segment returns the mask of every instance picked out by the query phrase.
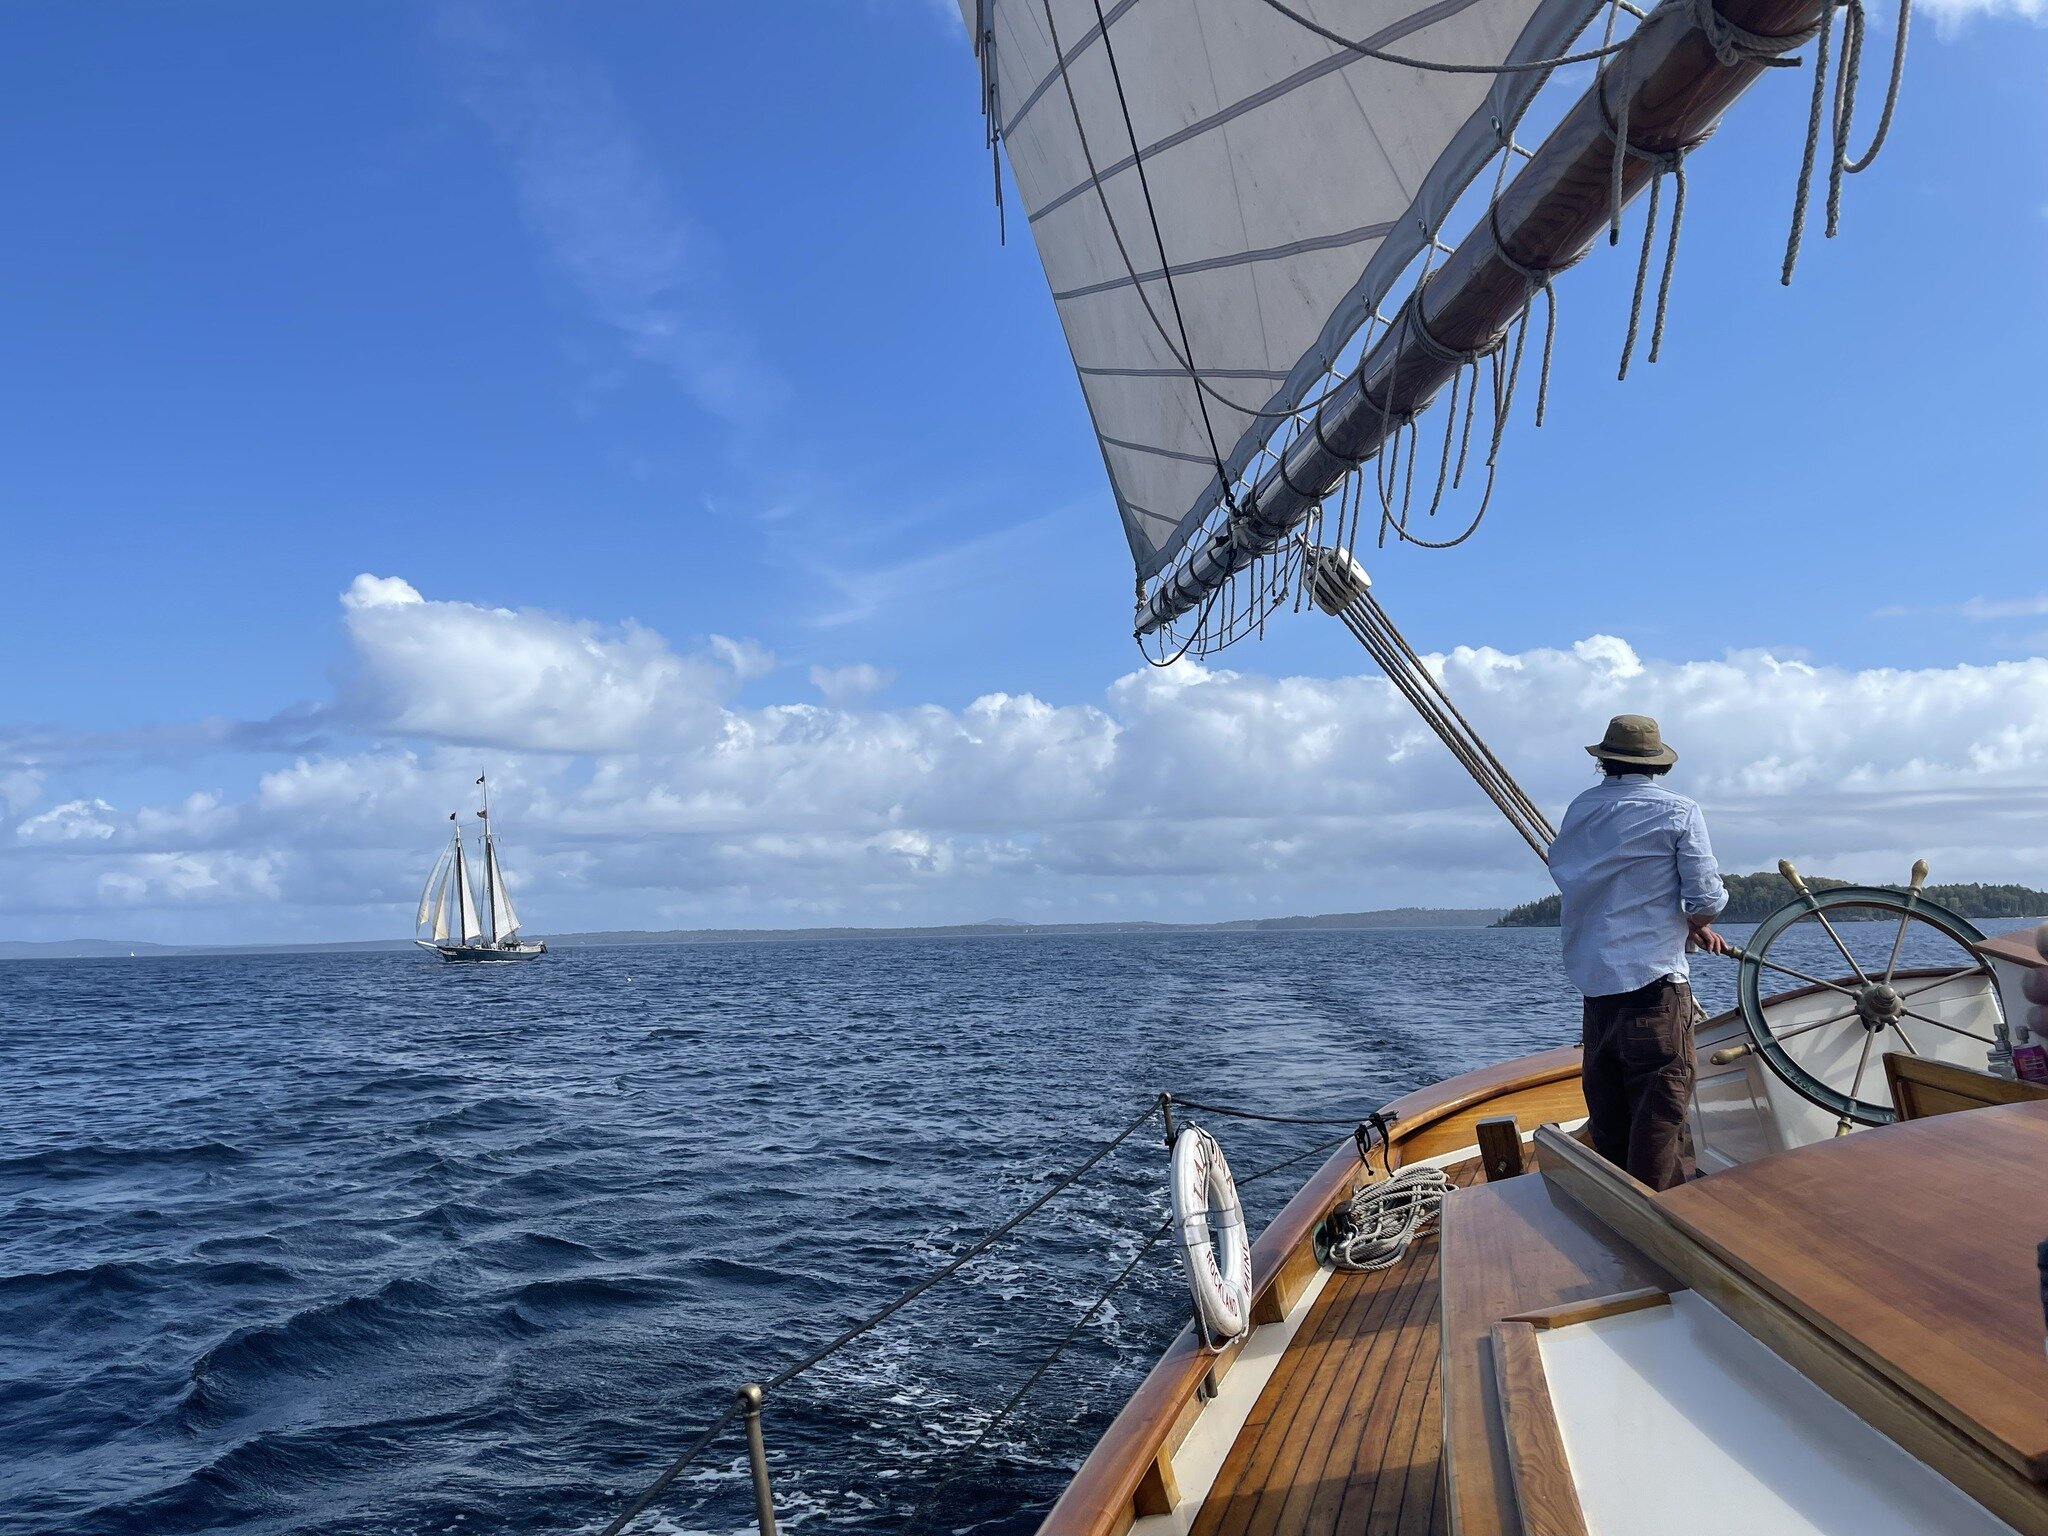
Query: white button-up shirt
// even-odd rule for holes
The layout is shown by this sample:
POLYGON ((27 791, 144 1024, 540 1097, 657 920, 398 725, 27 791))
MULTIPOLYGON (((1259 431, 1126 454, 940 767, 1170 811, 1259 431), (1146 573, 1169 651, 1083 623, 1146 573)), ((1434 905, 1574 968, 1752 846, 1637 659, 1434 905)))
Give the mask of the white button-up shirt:
POLYGON ((1632 992, 1664 977, 1687 979, 1687 915, 1717 914, 1729 900, 1710 846, 1703 816, 1695 801, 1667 789, 1649 774, 1610 775, 1572 801, 1549 855, 1549 871, 1560 892, 1563 965, 1570 980, 1585 996, 1601 996, 1632 992))

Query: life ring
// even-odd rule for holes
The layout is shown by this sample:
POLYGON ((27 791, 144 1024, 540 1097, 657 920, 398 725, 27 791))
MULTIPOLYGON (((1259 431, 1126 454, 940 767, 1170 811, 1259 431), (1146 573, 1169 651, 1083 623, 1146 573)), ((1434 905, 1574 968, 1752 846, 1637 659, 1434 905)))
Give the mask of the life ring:
POLYGON ((1198 1126, 1188 1126, 1177 1136, 1172 1151, 1170 1180, 1172 1212, 1199 1323, 1211 1345, 1236 1339, 1248 1330, 1251 1311, 1251 1251, 1241 1203, 1224 1154, 1213 1137, 1198 1126))

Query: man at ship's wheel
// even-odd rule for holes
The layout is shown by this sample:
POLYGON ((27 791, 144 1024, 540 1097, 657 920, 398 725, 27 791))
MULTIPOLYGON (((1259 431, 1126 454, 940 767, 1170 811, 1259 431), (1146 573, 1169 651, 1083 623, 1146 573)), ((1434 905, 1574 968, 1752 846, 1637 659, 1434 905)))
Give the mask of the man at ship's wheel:
POLYGON ((1610 722, 1602 742, 1586 748, 1601 766, 1602 780, 1575 798, 1549 851, 1549 871, 1561 894, 1562 955, 1566 974, 1584 996, 1582 1076, 1593 1147, 1653 1189, 1668 1189, 1694 1176, 1694 1152, 1688 1118, 1694 1083, 1693 1005, 1686 954, 1689 939, 1711 953, 1728 948, 1710 922, 1728 903, 1699 805, 1658 782, 1678 758, 1649 716, 1618 715, 1610 722))

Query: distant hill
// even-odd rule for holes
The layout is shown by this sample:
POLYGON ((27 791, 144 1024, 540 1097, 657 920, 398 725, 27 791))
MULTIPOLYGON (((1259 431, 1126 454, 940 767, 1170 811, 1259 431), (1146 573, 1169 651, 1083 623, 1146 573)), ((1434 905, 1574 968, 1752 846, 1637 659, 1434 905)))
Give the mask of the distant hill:
MULTIPOLYGON (((1359 912, 1237 920, 1208 924, 1179 924, 1144 921, 1097 923, 1036 924, 1006 918, 953 926, 879 928, 851 926, 796 929, 631 930, 541 935, 555 948, 757 942, 807 942, 885 938, 964 938, 1139 933, 1236 933, 1317 930, 1486 927, 1502 917, 1500 909, 1403 908, 1359 912)), ((148 943, 82 939, 50 942, 0 941, 0 959, 65 959, 179 955, 403 951, 414 947, 406 940, 228 946, 170 946, 148 943)))
MULTIPOLYGON (((1993 919, 2048 916, 2048 893, 2018 884, 1961 883, 1925 886, 1924 895, 1964 917, 1993 919)), ((1731 901, 1718 920, 1727 923, 1758 923, 1793 897, 1793 889, 1780 873, 1772 871, 1745 875, 1723 874, 1731 901)), ((1498 919, 1496 927, 1557 927, 1560 922, 1560 897, 1553 894, 1513 908, 1498 919)), ((1858 883, 1823 877, 1805 876, 1807 887, 1817 891, 1858 883)), ((1904 886, 1884 885, 1883 889, 1904 893, 1904 886)))

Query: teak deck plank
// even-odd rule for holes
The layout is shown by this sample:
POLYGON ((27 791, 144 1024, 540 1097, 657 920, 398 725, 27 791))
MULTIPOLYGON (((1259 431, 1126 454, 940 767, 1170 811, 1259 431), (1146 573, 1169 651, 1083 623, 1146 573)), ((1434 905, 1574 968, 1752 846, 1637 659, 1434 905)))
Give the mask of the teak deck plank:
MULTIPOLYGON (((1400 1265, 1373 1273, 1334 1272, 1244 1425, 1193 1525, 1193 1536, 1426 1536, 1447 1528, 1439 1488, 1440 1439, 1438 1241, 1433 1235, 1420 1238, 1400 1265)), ((1447 1170, 1461 1184, 1470 1185, 1481 1176, 1476 1159, 1447 1170)))
POLYGON ((1500 1410, 1491 1342, 1493 1325, 1516 1314, 1649 1288, 1676 1289, 1669 1276, 1558 1193, 1546 1177, 1528 1175, 1463 1190, 1446 1202, 1442 1232, 1444 1401, 1448 1467, 1446 1498, 1452 1507, 1448 1524, 1462 1536, 1517 1536, 1522 1530, 1500 1410))

